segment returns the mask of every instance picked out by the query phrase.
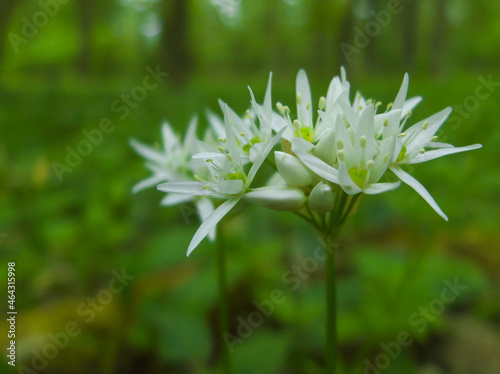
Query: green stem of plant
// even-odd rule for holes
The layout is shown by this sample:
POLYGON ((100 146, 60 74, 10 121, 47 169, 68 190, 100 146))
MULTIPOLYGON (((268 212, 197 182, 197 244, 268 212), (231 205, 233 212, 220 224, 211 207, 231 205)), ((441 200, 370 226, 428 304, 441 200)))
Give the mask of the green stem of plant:
POLYGON ((219 302, 219 306, 218 310, 219 314, 219 323, 220 329, 218 334, 220 347, 222 365, 224 374, 231 374, 231 362, 229 349, 224 340, 224 334, 229 332, 229 311, 227 293, 226 268, 225 250, 222 225, 219 224, 217 236, 217 272, 218 280, 219 302))
POLYGON ((337 335, 337 292, 336 279, 335 258, 334 253, 329 251, 334 249, 330 247, 332 238, 330 233, 325 233, 325 248, 326 262, 325 269, 326 291, 326 335, 325 358, 325 373, 330 374, 335 374, 336 370, 338 352, 337 335))

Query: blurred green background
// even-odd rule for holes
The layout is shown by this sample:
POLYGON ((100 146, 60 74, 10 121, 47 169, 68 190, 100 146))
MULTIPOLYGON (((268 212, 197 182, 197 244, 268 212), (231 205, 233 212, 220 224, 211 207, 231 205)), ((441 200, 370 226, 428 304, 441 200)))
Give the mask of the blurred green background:
MULTIPOLYGON (((219 373, 215 245, 205 242, 187 259, 186 248, 199 223, 192 206, 160 208, 161 192, 151 189, 132 196, 131 186, 148 175, 141 158, 127 145, 130 136, 152 143, 160 141, 160 125, 165 118, 181 133, 195 113, 204 128, 206 108, 219 112, 216 99, 222 98, 242 115, 249 104, 248 84, 262 101, 269 71, 273 71, 273 100, 294 106, 296 71, 307 69, 315 101, 325 94, 331 78, 345 65, 352 89, 386 103, 394 99, 405 71, 410 72, 410 96, 424 96, 410 121, 418 121, 449 105, 455 109, 439 138, 458 146, 482 142, 484 148, 419 165, 412 172, 427 188, 450 218, 446 223, 408 186, 386 194, 366 197, 338 240, 341 373, 500 373, 500 235, 499 230, 500 144, 498 83, 488 84, 483 81, 500 82, 500 3, 487 0, 390 0, 277 0, 261 1, 239 0, 50 0, 34 1, 2 0, 0 7, 0 254, 3 279, 7 282, 7 261, 16 261, 16 306, 18 311, 16 337, 16 370, 0 359, 1 373, 219 373), (59 179, 53 163, 67 164, 67 154, 86 138, 82 131, 97 129, 104 118, 112 120, 112 130, 59 179), (149 68, 169 73, 154 89, 140 90, 149 68), (413 341, 386 364, 385 360, 401 332, 408 332, 413 341), (467 287, 441 309, 441 292, 448 287, 446 281, 467 287), (119 293, 110 292, 114 271, 136 278, 124 281, 119 293), (68 323, 78 324, 78 333, 65 335, 68 323), (144 95, 135 100, 121 95, 144 95), (371 370, 367 362, 380 364, 371 370)), ((301 282, 287 283, 290 272, 305 264, 318 245, 316 232, 293 215, 242 205, 239 214, 224 220, 230 289, 231 332, 236 335, 239 325, 278 288, 286 297, 251 335, 233 348, 234 373, 322 373, 324 305, 323 266, 302 273, 301 282)), ((1 319, 1 347, 8 346, 6 317, 1 319)), ((7 313, 7 288, 1 285, 2 312, 7 313)))

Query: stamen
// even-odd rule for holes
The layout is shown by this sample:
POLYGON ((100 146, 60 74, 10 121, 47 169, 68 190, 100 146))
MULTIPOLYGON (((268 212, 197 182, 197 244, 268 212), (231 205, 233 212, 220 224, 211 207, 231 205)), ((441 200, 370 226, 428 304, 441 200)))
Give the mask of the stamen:
POLYGON ((374 165, 374 161, 373 160, 369 160, 366 162, 366 166, 367 170, 371 169, 374 165))
POLYGON ((293 122, 293 124, 296 130, 299 130, 300 128, 300 124, 298 120, 296 118, 293 122))
POLYGON ((384 164, 387 163, 389 156, 389 155, 390 154, 386 153, 383 159, 383 162, 384 164))
POLYGON ((210 186, 208 185, 206 185, 202 188, 205 189, 210 189, 210 186))
POLYGON ((362 107, 364 106, 360 105, 358 106, 359 110, 362 110, 364 108, 362 107))
POLYGON ((225 143, 227 142, 227 139, 222 137, 220 137, 219 136, 218 141, 225 143))
POLYGON ((226 155, 229 161, 232 161, 232 158, 230 154, 228 154, 226 155))
POLYGON ((290 114, 290 110, 288 106, 284 106, 284 111, 288 114, 290 114))
POLYGON ((391 102, 392 103, 388 103, 386 109, 386 111, 388 111, 393 107, 393 103, 391 102))
POLYGON ((207 159, 205 160, 208 164, 209 163, 213 162, 213 159, 207 159))
POLYGON ((383 125, 384 127, 388 127, 389 125, 389 120, 386 118, 384 121, 383 125))
POLYGON ((318 107, 321 111, 322 110, 324 109, 326 105, 326 101, 325 97, 321 96, 323 97, 320 97, 318 107))
POLYGON ((421 128, 423 129, 421 130, 423 130, 427 129, 428 125, 428 121, 425 121, 421 128))
POLYGON ((336 143, 337 147, 338 150, 342 150, 344 147, 343 141, 340 139, 338 139, 336 143))
POLYGON ((365 148, 367 143, 367 139, 366 136, 362 135, 364 136, 361 136, 359 140, 360 144, 361 147, 364 148, 365 148))
POLYGON ((377 101, 375 104, 375 109, 377 109, 382 103, 383 102, 377 101))
POLYGON ((419 151, 420 155, 421 154, 425 153, 425 149, 423 148, 422 147, 419 151))
POLYGON ((306 110, 309 110, 311 107, 311 103, 310 102, 306 104, 306 110))
POLYGON ((343 150, 339 150, 337 153, 337 156, 340 161, 344 161, 345 159, 345 154, 343 150))
POLYGON ((252 118, 250 114, 250 112, 247 108, 245 117, 249 119, 253 119, 252 118))
POLYGON ((407 134, 404 132, 401 133, 397 136, 401 137, 405 137, 407 134))
POLYGON ((276 105, 276 107, 278 111, 281 115, 284 115, 285 111, 284 107, 281 102, 277 102, 276 105))
POLYGON ((438 136, 433 136, 430 140, 431 142, 435 142, 433 141, 437 140, 438 136))
POLYGON ((220 152, 224 153, 225 151, 225 149, 221 146, 219 146, 217 147, 220 152))
POLYGON ((197 181, 201 181, 201 179, 198 175, 194 175, 194 177, 197 181))
POLYGON ((296 98, 297 104, 301 105, 302 103, 302 95, 299 93, 297 93, 296 98))

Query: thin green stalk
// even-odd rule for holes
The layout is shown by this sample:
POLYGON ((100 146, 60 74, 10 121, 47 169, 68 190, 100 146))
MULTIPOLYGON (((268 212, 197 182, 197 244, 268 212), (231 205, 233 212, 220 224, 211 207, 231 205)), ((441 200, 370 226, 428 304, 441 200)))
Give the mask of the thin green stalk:
POLYGON ((328 253, 328 243, 331 243, 332 238, 329 233, 325 233, 325 247, 326 263, 325 268, 326 290, 326 334, 325 357, 325 365, 326 369, 325 373, 330 374, 335 374, 336 370, 338 353, 337 332, 337 295, 335 263, 335 258, 334 253, 328 253))
POLYGON ((218 334, 221 356, 222 365, 224 374, 231 374, 231 362, 229 349, 224 340, 224 334, 229 332, 229 311, 227 293, 226 268, 225 250, 222 225, 219 223, 217 238, 217 270, 218 282, 219 302, 219 306, 218 310, 219 314, 219 326, 220 330, 218 334))

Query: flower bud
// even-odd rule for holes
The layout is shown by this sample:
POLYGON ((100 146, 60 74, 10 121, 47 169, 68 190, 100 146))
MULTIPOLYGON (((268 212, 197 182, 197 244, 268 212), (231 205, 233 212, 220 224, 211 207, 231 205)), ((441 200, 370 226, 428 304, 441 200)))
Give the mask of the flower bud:
POLYGON ((276 151, 275 154, 276 165, 279 173, 288 185, 294 187, 301 187, 309 185, 312 183, 312 179, 311 175, 306 167, 302 163, 302 162, 295 157, 289 154, 280 151, 276 151))
POLYGON ((332 210, 334 205, 334 200, 333 193, 329 185, 322 183, 324 182, 319 182, 313 189, 310 194, 309 199, 309 205, 312 210, 317 212, 324 213, 328 212, 332 210))
POLYGON ((329 130, 319 141, 315 148, 315 153, 317 157, 324 161, 328 164, 332 166, 336 161, 336 155, 334 149, 335 136, 333 131, 329 130))
POLYGON ((254 204, 278 211, 296 211, 301 209, 306 199, 306 197, 302 190, 288 187, 262 187, 251 190, 244 195, 244 199, 254 204))

